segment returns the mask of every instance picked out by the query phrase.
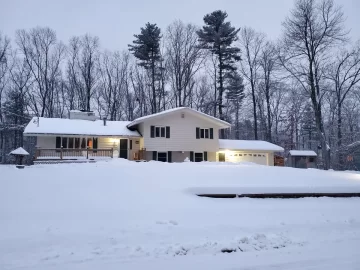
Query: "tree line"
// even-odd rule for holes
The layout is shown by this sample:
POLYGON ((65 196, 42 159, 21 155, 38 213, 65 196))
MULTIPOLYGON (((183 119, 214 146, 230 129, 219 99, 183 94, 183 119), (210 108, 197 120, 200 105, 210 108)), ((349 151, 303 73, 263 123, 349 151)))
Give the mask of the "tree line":
POLYGON ((76 109, 96 111, 102 117, 106 117, 110 120, 129 120, 174 107, 187 106, 232 123, 232 129, 221 133, 222 138, 264 140, 281 145, 286 149, 313 149, 321 155, 321 166, 325 168, 341 168, 340 150, 347 145, 359 140, 360 106, 360 41, 355 42, 350 39, 350 31, 344 27, 345 16, 340 6, 336 5, 333 0, 296 0, 292 9, 282 23, 282 36, 277 40, 272 40, 264 34, 248 26, 234 27, 225 11, 218 10, 204 16, 202 27, 177 20, 162 30, 155 23, 148 23, 135 34, 133 42, 124 51, 111 51, 101 48, 99 38, 90 34, 72 37, 66 44, 57 39, 56 32, 48 26, 16 31, 14 41, 0 33, 0 159, 4 162, 9 151, 23 144, 22 134, 24 127, 33 116, 67 118, 70 110, 76 109))

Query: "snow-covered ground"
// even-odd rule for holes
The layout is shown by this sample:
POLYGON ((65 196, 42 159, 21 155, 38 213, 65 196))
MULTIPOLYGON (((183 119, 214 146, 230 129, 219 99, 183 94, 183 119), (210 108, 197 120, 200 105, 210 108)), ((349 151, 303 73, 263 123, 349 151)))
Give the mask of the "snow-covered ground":
POLYGON ((116 159, 109 162, 86 164, 38 165, 19 170, 11 166, 0 166, 0 269, 28 269, 45 270, 79 269, 83 270, 104 269, 248 269, 302 269, 360 269, 360 198, 249 199, 216 199, 196 197, 196 193, 325 192, 360 192, 360 174, 353 172, 340 172, 269 167, 247 164, 193 163, 171 164, 154 162, 138 163, 116 159))

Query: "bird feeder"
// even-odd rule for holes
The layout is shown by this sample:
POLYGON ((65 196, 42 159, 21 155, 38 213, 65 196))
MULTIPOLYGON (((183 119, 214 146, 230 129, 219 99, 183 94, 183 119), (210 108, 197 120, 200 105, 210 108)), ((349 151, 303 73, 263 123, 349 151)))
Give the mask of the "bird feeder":
POLYGON ((21 147, 20 147, 10 152, 10 155, 14 156, 16 160, 16 167, 19 169, 23 169, 25 167, 22 163, 25 156, 29 155, 29 154, 26 150, 21 147))

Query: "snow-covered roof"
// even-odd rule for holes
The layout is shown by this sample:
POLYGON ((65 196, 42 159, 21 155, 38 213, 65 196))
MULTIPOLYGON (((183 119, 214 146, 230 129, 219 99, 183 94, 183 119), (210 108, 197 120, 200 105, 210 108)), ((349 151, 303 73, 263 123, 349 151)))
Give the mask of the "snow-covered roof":
POLYGON ((39 117, 39 126, 37 123, 37 117, 34 117, 29 123, 26 127, 23 134, 28 136, 41 134, 58 135, 76 135, 99 136, 129 136, 140 137, 140 134, 136 131, 132 131, 127 128, 127 126, 131 121, 107 121, 105 127, 102 120, 98 120, 94 121, 74 119, 52 118, 47 118, 39 117))
POLYGON ((219 139, 219 148, 221 149, 234 150, 247 150, 266 151, 283 152, 284 150, 283 148, 279 146, 265 141, 257 140, 233 140, 219 139))
POLYGON ((290 150, 289 153, 291 156, 317 156, 317 155, 314 151, 310 150, 290 150))
POLYGON ((218 124, 221 128, 227 128, 231 126, 231 124, 225 121, 221 120, 217 118, 187 107, 178 107, 176 108, 170 109, 157 113, 146 116, 141 117, 136 119, 129 124, 128 127, 132 127, 149 119, 150 119, 163 116, 167 114, 169 114, 180 111, 186 111, 204 118, 214 122, 218 124))
POLYGON ((26 150, 21 147, 18 148, 10 152, 11 155, 29 155, 29 154, 26 150))

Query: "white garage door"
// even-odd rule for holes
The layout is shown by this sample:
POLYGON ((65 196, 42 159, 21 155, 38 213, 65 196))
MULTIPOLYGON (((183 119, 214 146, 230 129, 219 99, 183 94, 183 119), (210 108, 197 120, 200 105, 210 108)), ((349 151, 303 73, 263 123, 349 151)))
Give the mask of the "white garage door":
POLYGON ((236 162, 251 162, 262 165, 267 165, 267 154, 263 153, 257 153, 245 152, 247 153, 241 152, 231 152, 230 155, 229 161, 236 162))

